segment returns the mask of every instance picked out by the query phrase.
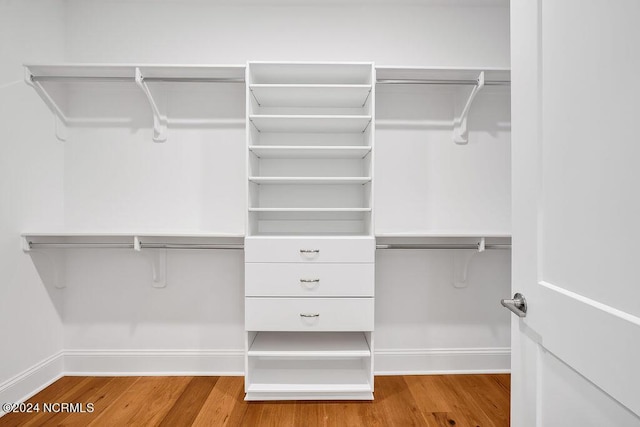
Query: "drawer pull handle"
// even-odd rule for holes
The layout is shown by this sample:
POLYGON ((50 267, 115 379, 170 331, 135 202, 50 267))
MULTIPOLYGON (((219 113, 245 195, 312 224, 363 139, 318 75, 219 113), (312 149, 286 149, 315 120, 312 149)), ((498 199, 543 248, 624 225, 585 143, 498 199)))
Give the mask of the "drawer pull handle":
POLYGON ((320 252, 320 250, 318 249, 300 249, 300 253, 303 254, 316 254, 320 252))
POLYGON ((300 317, 307 318, 316 318, 320 316, 320 314, 318 313, 300 313, 300 317))
POLYGON ((300 279, 300 282, 303 283, 319 283, 320 281, 320 279, 300 279))

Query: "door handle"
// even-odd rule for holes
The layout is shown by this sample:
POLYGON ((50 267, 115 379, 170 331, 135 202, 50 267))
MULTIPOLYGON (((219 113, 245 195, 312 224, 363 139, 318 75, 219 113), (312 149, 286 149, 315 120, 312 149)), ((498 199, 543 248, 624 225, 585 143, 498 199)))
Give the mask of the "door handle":
POLYGON ((523 295, 519 293, 515 293, 513 299, 501 299, 501 305, 505 307, 511 311, 519 317, 522 318, 526 317, 527 309, 527 305, 526 300, 523 295))

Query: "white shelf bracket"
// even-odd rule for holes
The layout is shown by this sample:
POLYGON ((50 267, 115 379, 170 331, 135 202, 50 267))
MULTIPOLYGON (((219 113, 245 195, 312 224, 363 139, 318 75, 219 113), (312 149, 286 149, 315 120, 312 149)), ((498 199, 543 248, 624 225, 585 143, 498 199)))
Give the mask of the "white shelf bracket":
POLYGON ((485 76, 484 71, 479 74, 476 84, 470 93, 459 117, 455 117, 454 120, 453 139, 456 144, 468 144, 468 133, 467 122, 470 108, 479 91, 482 90, 485 84, 485 76))
POLYGON ((134 237, 134 250, 148 257, 151 263, 152 281, 152 286, 155 288, 166 288, 166 267, 167 249, 148 249, 142 250, 142 245, 138 237, 134 237))
POLYGON ((152 110, 154 122, 153 133, 153 140, 156 142, 164 142, 167 138, 167 117, 161 113, 155 100, 148 86, 144 81, 144 78, 139 68, 135 67, 135 81, 137 85, 144 93, 148 100, 152 110))
POLYGON ((30 255, 38 273, 42 281, 45 285, 51 285, 58 289, 64 289, 66 285, 64 270, 65 266, 65 254, 60 251, 42 251, 35 249, 31 249, 28 240, 25 238, 23 245, 26 244, 28 249, 23 249, 25 253, 30 255))
POLYGON ((462 252, 455 251, 453 255, 453 286, 456 288, 465 288, 469 285, 467 284, 468 270, 469 266, 473 258, 476 254, 484 252, 486 249, 486 238, 482 237, 478 243, 477 247, 478 247, 477 251, 466 250, 462 252))
POLYGON ((25 67, 25 82, 34 89, 54 115, 55 121, 55 134, 58 140, 63 141, 67 141, 67 127, 68 119, 40 82, 35 81, 33 75, 28 67, 25 67))
POLYGON ((167 253, 166 249, 160 249, 158 250, 154 250, 152 254, 152 277, 153 281, 152 285, 156 288, 166 288, 166 259, 167 253))
POLYGON ((478 244, 478 252, 484 252, 486 249, 486 240, 483 236, 478 244))
POLYGON ((452 264, 453 268, 453 284, 454 288, 466 288, 468 285, 467 280, 468 274, 468 270, 470 263, 472 259, 479 251, 463 250, 465 251, 453 251, 453 260, 452 264))
POLYGON ((134 236, 134 240, 133 247, 135 251, 140 252, 141 250, 141 244, 140 240, 138 236, 134 236))
POLYGON ((28 237, 24 236, 21 237, 22 243, 22 248, 23 252, 27 253, 31 251, 31 245, 29 240, 28 237))

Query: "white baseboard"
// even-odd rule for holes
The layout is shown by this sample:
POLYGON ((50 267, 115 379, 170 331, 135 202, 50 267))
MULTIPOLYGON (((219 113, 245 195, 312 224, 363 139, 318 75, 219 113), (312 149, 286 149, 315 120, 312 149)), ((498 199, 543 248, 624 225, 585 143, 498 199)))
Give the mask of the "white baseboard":
MULTIPOLYGON (((244 375, 244 350, 231 349, 229 350, 67 350, 59 352, 47 358, 12 378, 0 384, 0 402, 22 402, 49 385, 64 375, 79 376, 162 376, 196 375, 239 376, 244 375)), ((468 374, 493 373, 510 373, 510 348, 453 348, 449 349, 379 349, 375 351, 375 375, 468 374)))
MULTIPOLYGON (((36 364, 6 381, 0 384, 0 403, 18 403, 26 400, 59 379, 63 376, 64 358, 64 352, 60 351, 36 364)), ((0 417, 6 413, 0 409, 0 417)))
POLYGON ((64 355, 64 367, 65 375, 110 376, 188 376, 195 375, 240 376, 244 375, 244 350, 238 350, 96 350, 65 350, 64 355))
POLYGON ((375 375, 416 375, 439 374, 471 374, 510 373, 510 347, 499 348, 468 348, 422 349, 376 349, 374 363, 375 375))

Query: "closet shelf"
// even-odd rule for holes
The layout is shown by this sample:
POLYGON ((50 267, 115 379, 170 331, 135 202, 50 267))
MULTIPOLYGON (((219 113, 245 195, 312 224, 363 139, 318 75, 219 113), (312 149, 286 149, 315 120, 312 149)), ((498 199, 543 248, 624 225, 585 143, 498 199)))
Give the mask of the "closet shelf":
POLYGON ((373 210, 370 208, 249 208, 249 212, 370 212, 373 210))
POLYGON ((154 91, 148 84, 155 83, 244 83, 245 65, 146 65, 124 64, 55 64, 49 65, 27 64, 25 68, 25 80, 40 96, 56 118, 56 135, 61 140, 66 140, 66 126, 73 124, 83 124, 82 120, 73 119, 67 115, 61 107, 66 99, 70 84, 83 83, 131 83, 133 88, 137 87, 146 97, 153 114, 154 122, 154 141, 161 142, 166 140, 167 125, 169 120, 165 111, 166 107, 158 103, 154 91), (51 90, 49 83, 63 84, 58 90, 51 90))
POLYGON ((351 85, 319 84, 253 84, 248 87, 260 107, 324 107, 347 108, 362 108, 366 103, 372 89, 372 85, 351 85))
POLYGON ((248 356, 267 357, 368 357, 372 354, 363 332, 318 332, 313 334, 292 332, 259 332, 248 350, 248 356))
POLYGON ((369 381, 368 371, 358 359, 350 359, 330 361, 326 360, 294 360, 285 358, 280 360, 274 359, 258 359, 259 363, 256 364, 249 376, 248 393, 346 393, 371 392, 372 387, 369 381))
POLYGON ((301 158, 323 158, 327 159, 348 158, 363 158, 372 151, 370 146, 275 146, 253 145, 248 147, 250 151, 260 158, 292 159, 301 158))
POLYGON ((383 232, 374 234, 376 238, 484 238, 511 238, 511 233, 498 231, 461 231, 447 230, 437 231, 422 232, 401 232, 397 233, 391 232, 383 232))
POLYGON ((44 232, 25 232, 20 235, 23 237, 71 237, 131 237, 135 236, 142 237, 159 237, 182 238, 244 238, 244 234, 234 233, 207 232, 193 231, 145 231, 141 232, 129 231, 48 231, 44 232))
POLYGON ((371 84, 372 62, 274 62, 252 61, 249 64, 252 82, 258 84, 371 84))
POLYGON ((364 132, 368 127, 372 119, 371 115, 249 115, 249 119, 258 131, 263 132, 297 132, 301 133, 305 132, 316 133, 357 133, 364 132))
POLYGON ((71 232, 65 231, 59 232, 53 231, 51 232, 30 232, 21 234, 24 252, 28 252, 34 249, 71 249, 75 248, 116 249, 132 249, 138 251, 145 249, 243 249, 244 234, 220 233, 176 232, 143 232, 139 233, 129 232, 86 232, 82 231, 71 232))
POLYGON ((511 80, 510 75, 510 69, 506 68, 456 67, 413 67, 391 66, 376 66, 376 72, 377 84, 441 84, 464 85, 475 85, 481 71, 485 73, 485 85, 509 85, 511 80))
POLYGON ((258 184, 336 184, 365 184, 371 181, 371 177, 258 177, 255 176, 249 177, 249 181, 258 184))

